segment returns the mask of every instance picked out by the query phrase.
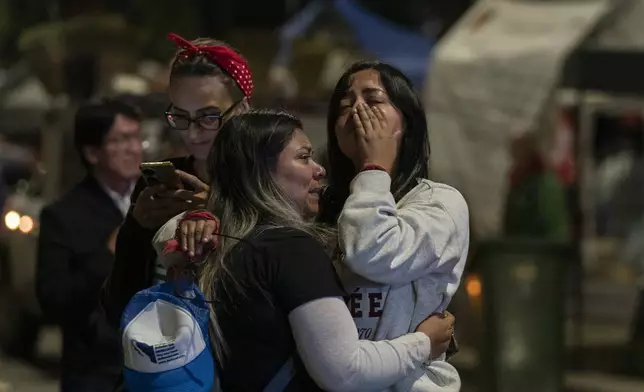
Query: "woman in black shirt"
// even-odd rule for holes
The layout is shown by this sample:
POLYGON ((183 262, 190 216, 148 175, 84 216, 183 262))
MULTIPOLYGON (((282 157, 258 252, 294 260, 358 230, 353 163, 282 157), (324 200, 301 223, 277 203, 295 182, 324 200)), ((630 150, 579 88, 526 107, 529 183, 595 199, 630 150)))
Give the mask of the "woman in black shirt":
POLYGON ((266 110, 253 110, 233 117, 223 125, 211 151, 208 165, 212 191, 208 206, 221 220, 218 245, 200 273, 200 284, 204 292, 213 302, 212 316, 214 348, 217 354, 222 390, 227 391, 262 391, 269 384, 279 384, 274 391, 330 391, 379 390, 391 386, 411 371, 443 352, 432 352, 432 345, 449 340, 453 318, 428 317, 415 332, 392 340, 375 342, 359 340, 353 320, 342 298, 344 294, 324 245, 328 241, 323 231, 303 218, 308 199, 319 192, 318 180, 326 173, 312 158, 312 148, 298 119, 286 113, 266 110))

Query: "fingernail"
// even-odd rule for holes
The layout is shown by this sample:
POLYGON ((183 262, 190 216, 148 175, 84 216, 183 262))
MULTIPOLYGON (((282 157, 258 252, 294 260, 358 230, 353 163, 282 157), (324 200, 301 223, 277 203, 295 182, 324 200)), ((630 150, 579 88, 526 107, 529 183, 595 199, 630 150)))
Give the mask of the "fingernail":
POLYGON ((204 238, 203 236, 202 242, 208 242, 210 240, 206 235, 204 238))
POLYGON ((190 251, 189 254, 190 257, 194 257, 195 255, 193 251, 190 251))

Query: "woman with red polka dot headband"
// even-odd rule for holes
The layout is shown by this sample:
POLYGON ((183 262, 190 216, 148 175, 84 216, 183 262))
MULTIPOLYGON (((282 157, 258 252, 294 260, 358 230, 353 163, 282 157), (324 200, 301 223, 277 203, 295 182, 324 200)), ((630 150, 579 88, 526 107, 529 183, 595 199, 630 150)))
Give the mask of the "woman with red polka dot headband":
POLYGON ((253 92, 252 75, 247 62, 242 55, 223 42, 208 38, 201 38, 189 41, 175 34, 169 34, 168 38, 178 47, 171 66, 168 94, 171 103, 165 113, 168 125, 180 135, 190 156, 170 159, 183 182, 183 190, 166 189, 163 185, 148 186, 143 179, 138 182, 132 196, 133 206, 127 215, 118 235, 113 268, 101 294, 101 303, 111 324, 117 328, 123 309, 135 293, 165 279, 165 270, 157 264, 151 241, 157 230, 171 218, 185 211, 194 209, 205 201, 206 194, 203 182, 207 177, 206 162, 211 146, 223 123, 234 114, 246 110, 253 92))

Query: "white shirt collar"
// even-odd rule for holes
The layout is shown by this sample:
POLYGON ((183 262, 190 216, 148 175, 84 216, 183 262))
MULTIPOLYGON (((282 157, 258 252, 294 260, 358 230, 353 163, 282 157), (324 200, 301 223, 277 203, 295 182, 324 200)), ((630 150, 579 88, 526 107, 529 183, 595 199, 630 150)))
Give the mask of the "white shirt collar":
POLYGON ((125 216, 130 208, 131 202, 131 196, 137 181, 132 181, 126 193, 122 194, 111 189, 108 185, 101 181, 102 180, 97 179, 97 180, 101 187, 113 201, 115 205, 121 212, 125 216))

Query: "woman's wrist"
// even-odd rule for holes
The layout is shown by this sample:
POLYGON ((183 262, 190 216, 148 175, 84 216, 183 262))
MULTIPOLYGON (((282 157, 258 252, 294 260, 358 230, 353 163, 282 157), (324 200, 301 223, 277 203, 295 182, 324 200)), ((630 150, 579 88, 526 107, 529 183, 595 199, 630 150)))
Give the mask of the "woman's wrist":
POLYGON ((390 172, 385 168, 382 166, 375 164, 364 164, 360 170, 358 171, 361 172, 374 170, 378 171, 382 171, 388 173, 390 172))
POLYGON ((356 174, 351 183, 350 188, 351 193, 360 192, 364 192, 384 194, 389 194, 392 180, 391 176, 387 171, 374 168, 370 169, 369 168, 365 170, 361 170, 356 174))

